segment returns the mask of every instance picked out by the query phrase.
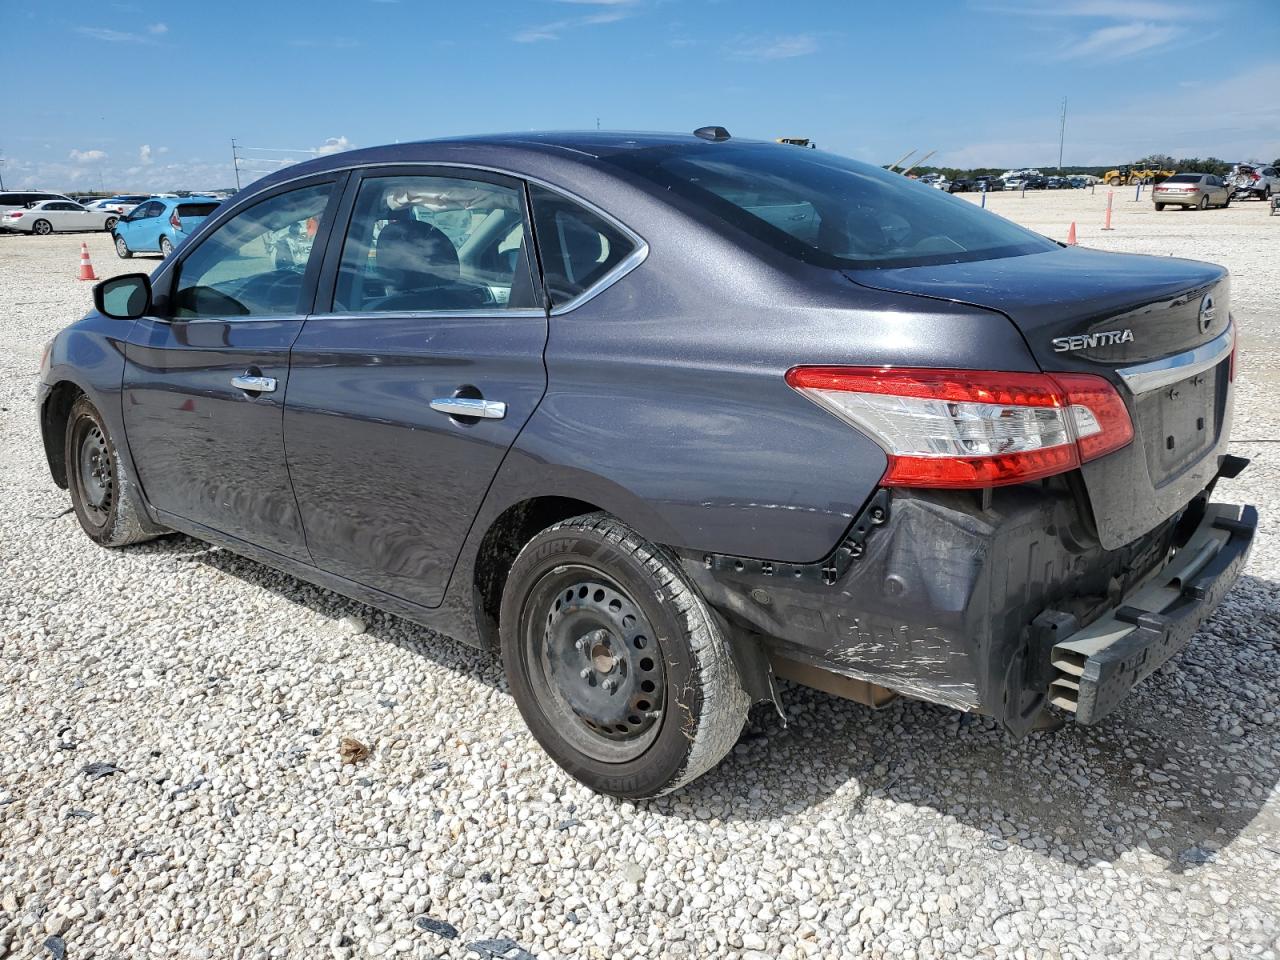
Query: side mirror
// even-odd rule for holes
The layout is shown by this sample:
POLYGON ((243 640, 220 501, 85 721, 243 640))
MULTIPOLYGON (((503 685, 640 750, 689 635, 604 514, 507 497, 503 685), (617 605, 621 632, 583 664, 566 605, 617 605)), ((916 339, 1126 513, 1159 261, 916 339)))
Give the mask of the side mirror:
POLYGON ((141 273, 116 276, 102 281, 93 288, 94 305, 97 311, 110 318, 125 320, 137 319, 148 314, 152 306, 152 290, 149 275, 141 273))

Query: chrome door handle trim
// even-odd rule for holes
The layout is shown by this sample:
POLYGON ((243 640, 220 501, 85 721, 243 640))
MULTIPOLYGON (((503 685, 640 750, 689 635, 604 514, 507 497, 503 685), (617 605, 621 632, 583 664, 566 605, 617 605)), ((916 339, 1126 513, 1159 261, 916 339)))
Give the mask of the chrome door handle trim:
POLYGON ((261 376, 242 375, 231 378, 232 386, 248 392, 272 392, 276 390, 277 382, 275 378, 261 376))
POLYGON ((503 419, 506 414, 506 403, 478 398, 454 397, 432 399, 430 403, 431 409, 451 416, 487 419, 503 419))

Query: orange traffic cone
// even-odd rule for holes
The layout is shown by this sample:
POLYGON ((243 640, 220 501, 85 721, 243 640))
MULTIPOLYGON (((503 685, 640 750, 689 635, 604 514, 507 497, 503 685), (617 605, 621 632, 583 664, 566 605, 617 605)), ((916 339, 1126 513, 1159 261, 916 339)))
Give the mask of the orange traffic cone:
POLYGON ((80 261, 79 280, 83 280, 94 281, 98 280, 95 274, 86 242, 82 242, 82 247, 80 261))
POLYGON ((1076 224, 1073 220, 1070 225, 1068 232, 1066 241, 1067 245, 1077 245, 1076 224))

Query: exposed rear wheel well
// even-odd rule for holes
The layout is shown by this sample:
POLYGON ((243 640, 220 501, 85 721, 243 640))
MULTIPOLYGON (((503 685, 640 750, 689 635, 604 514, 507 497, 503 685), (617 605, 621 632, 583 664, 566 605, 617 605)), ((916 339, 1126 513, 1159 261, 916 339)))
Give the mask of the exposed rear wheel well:
POLYGON ((602 509, 588 502, 566 497, 540 497, 523 501, 508 508, 491 525, 482 540, 476 560, 472 587, 476 624, 480 639, 488 649, 496 650, 498 646, 497 627, 502 595, 511 566, 519 552, 538 532, 562 520, 602 509))
POLYGON ((83 392, 75 383, 63 381, 55 385, 45 401, 41 414, 42 439, 53 480, 59 487, 66 489, 68 485, 65 457, 65 439, 67 424, 72 407, 83 392))

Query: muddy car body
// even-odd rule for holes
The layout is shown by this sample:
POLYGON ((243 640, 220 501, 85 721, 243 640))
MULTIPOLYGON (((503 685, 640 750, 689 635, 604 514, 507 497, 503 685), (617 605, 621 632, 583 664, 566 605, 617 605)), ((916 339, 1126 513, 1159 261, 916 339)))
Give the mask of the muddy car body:
POLYGON ((830 154, 736 140, 715 127, 696 135, 547 134, 426 142, 347 152, 283 170, 224 204, 156 274, 107 280, 96 292, 98 309, 57 336, 43 363, 39 410, 50 467, 93 539, 114 546, 177 529, 501 653, 517 703, 538 740, 567 771, 605 793, 642 798, 672 789, 711 767, 734 742, 750 702, 779 698, 775 672, 876 705, 899 693, 989 715, 1022 734, 1054 704, 1086 723, 1104 718, 1139 680, 1176 653, 1238 575, 1252 540, 1254 510, 1210 502, 1215 483, 1244 467, 1227 453, 1235 343, 1227 272, 1212 264, 1066 248, 938 191, 830 154), (272 237, 302 231, 306 249, 282 264, 272 237), (228 282, 220 248, 236 249, 237 276, 228 282))

